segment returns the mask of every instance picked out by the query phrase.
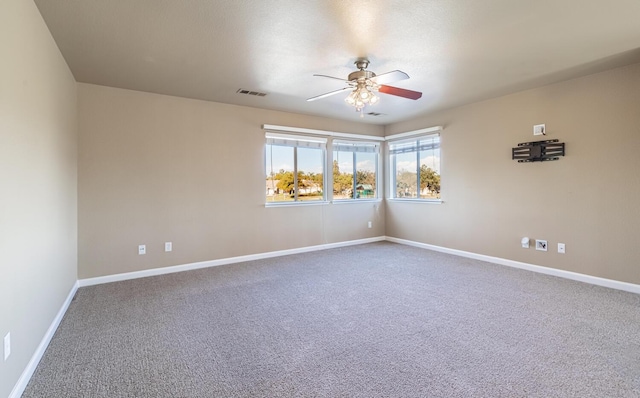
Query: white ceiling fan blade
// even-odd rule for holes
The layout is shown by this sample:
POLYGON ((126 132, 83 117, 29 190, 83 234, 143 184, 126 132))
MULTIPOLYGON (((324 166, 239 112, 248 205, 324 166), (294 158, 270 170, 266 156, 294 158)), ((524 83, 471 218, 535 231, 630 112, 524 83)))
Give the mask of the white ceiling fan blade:
POLYGON ((314 74, 313 76, 324 77, 332 79, 339 80, 343 82, 351 84, 352 83, 348 80, 331 76, 318 74, 314 74))
POLYGON ((346 87, 341 89, 332 91, 330 92, 313 97, 307 99, 308 102, 313 101, 320 99, 337 94, 343 92, 347 90, 353 90, 353 87, 346 87))
POLYGON ((395 70, 390 72, 389 72, 378 75, 370 79, 372 81, 377 84, 386 84, 402 80, 409 79, 409 75, 399 70, 395 70))

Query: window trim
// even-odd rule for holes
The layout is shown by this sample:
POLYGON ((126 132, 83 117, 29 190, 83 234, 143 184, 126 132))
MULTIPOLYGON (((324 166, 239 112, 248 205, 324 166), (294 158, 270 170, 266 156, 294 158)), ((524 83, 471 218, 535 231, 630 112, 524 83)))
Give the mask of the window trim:
MULTIPOLYGON (((420 141, 438 137, 438 149, 441 149, 441 127, 438 127, 423 129, 412 132, 398 134, 386 137, 387 141, 387 153, 386 160, 388 164, 389 176, 389 188, 387 200, 393 202, 429 203, 434 204, 443 204, 442 198, 423 198, 419 197, 420 193, 420 141), (416 152, 416 173, 417 193, 418 197, 414 198, 402 198, 396 197, 396 162, 391 160, 396 153, 391 153, 394 151, 391 146, 411 142, 415 142, 415 150, 410 152, 416 152)), ((440 152, 439 162, 440 172, 437 174, 441 175, 441 154, 440 152)))
MULTIPOLYGON (((388 151, 389 146, 403 141, 412 141, 422 137, 436 135, 441 137, 441 132, 445 130, 443 126, 434 126, 411 131, 392 134, 384 137, 371 135, 347 133, 267 124, 263 124, 262 128, 266 135, 286 137, 297 137, 304 140, 320 140, 325 142, 323 161, 323 200, 311 201, 293 201, 267 202, 265 197, 265 207, 283 207, 317 205, 362 203, 381 202, 383 199, 390 202, 405 202, 412 203, 441 204, 445 202, 441 199, 403 198, 394 198, 395 188, 391 183, 393 177, 391 174, 390 155, 388 151), (333 140, 338 141, 352 140, 356 142, 366 142, 378 145, 376 175, 376 199, 333 199, 333 173, 329 170, 333 164, 333 140), (382 144, 387 141, 387 147, 383 149, 382 144), (389 189, 385 189, 387 182, 389 189)), ((440 171, 442 171, 442 163, 440 162, 440 171)), ((266 173, 266 157, 264 163, 266 173)), ((266 144, 264 154, 266 155, 266 144)))
POLYGON ((301 135, 285 134, 269 131, 265 131, 264 162, 264 174, 268 176, 266 155, 267 151, 267 145, 272 145, 289 147, 293 148, 293 163, 294 193, 294 197, 293 201, 280 201, 268 202, 265 194, 265 206, 269 207, 309 205, 318 204, 325 204, 329 203, 327 195, 327 154, 328 150, 327 145, 328 139, 324 137, 301 135), (321 200, 316 200, 302 201, 298 200, 299 191, 298 180, 298 148, 303 148, 320 149, 322 153, 323 180, 322 185, 322 191, 323 195, 321 200))
POLYGON ((356 203, 381 201, 382 192, 381 185, 381 147, 380 142, 365 140, 347 140, 338 138, 331 140, 331 158, 328 163, 333 171, 334 152, 341 151, 334 146, 352 146, 355 148, 359 147, 363 148, 368 147, 373 147, 372 151, 366 150, 343 150, 340 152, 351 152, 353 155, 352 163, 353 167, 353 184, 352 189, 354 197, 356 194, 357 180, 356 181, 357 171, 356 152, 369 153, 373 153, 376 155, 375 164, 375 197, 371 198, 359 199, 355 197, 335 199, 333 197, 333 172, 331 174, 331 198, 333 203, 356 203))
MULTIPOLYGON (((337 132, 325 130, 321 130, 284 126, 267 124, 263 124, 262 127, 265 131, 274 133, 281 132, 288 134, 297 133, 308 134, 323 137, 333 137, 353 139, 358 140, 377 141, 381 142, 388 138, 393 138, 394 136, 385 137, 359 134, 337 132)), ((435 129, 435 128, 429 128, 428 130, 435 129)), ((436 127, 439 129, 442 127, 436 127)))

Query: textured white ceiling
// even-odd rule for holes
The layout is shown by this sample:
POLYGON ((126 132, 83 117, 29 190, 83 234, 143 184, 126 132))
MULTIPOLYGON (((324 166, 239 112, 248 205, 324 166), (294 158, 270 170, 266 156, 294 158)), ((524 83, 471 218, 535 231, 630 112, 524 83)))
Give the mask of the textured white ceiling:
POLYGON ((394 0, 90 0, 34 0, 77 81, 205 100, 350 120, 360 120, 357 113, 343 102, 346 93, 307 103, 306 98, 344 87, 340 81, 311 76, 315 73, 345 78, 356 67, 352 64, 359 56, 371 59, 369 69, 378 74, 398 69, 409 74, 410 79, 391 85, 423 92, 423 98, 414 101, 382 94, 380 103, 365 110, 379 112, 383 116, 363 118, 364 123, 388 124, 440 109, 488 98, 640 61, 640 0, 446 0, 414 1, 394 0), (239 88, 268 93, 264 98, 237 94, 239 88))

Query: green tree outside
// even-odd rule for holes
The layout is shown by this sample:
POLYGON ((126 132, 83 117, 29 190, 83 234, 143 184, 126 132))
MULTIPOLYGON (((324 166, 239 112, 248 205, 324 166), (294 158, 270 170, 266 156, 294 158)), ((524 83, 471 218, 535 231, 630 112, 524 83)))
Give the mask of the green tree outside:
POLYGON ((420 185, 421 191, 427 188, 431 192, 437 195, 440 193, 440 175, 430 168, 425 165, 421 165, 420 170, 420 185))

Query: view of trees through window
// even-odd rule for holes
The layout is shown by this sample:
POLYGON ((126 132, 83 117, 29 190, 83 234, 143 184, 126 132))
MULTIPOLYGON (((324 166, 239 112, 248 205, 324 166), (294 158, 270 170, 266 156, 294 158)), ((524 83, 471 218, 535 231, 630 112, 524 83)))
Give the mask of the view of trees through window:
POLYGON ((333 200, 361 200, 377 198, 377 176, 379 144, 375 142, 336 140, 331 141, 333 152, 327 160, 327 139, 315 136, 303 136, 266 132, 265 158, 266 182, 265 188, 267 203, 314 201, 328 200, 325 188, 333 192, 333 200), (325 180, 327 172, 330 178, 325 180))
POLYGON ((377 197, 376 192, 376 181, 377 153, 342 151, 334 151, 333 159, 333 198, 338 200, 343 199, 373 199, 377 197))
POLYGON ((308 201, 324 200, 324 173, 324 151, 320 148, 313 148, 267 144, 266 149, 266 198, 267 202, 308 201))
POLYGON ((440 153, 439 136, 431 136, 397 144, 390 144, 390 157, 394 191, 393 189, 393 198, 424 199, 440 199, 440 153))

